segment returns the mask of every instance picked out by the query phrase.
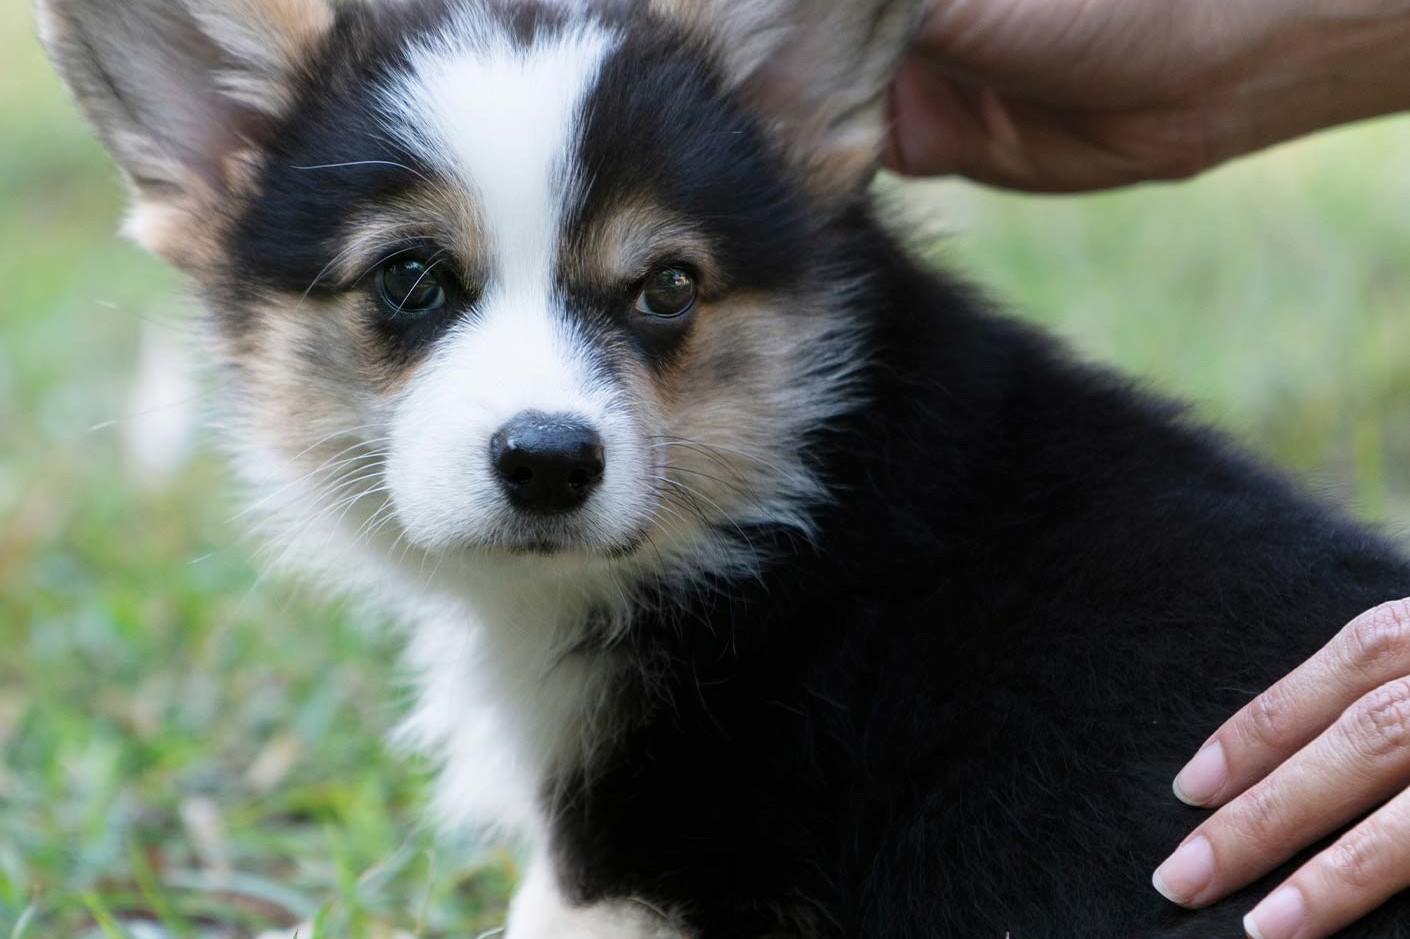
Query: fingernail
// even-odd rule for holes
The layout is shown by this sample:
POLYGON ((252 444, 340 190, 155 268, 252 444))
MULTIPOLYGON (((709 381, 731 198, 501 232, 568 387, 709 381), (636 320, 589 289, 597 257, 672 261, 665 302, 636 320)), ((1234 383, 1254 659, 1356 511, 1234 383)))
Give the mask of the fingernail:
POLYGON ((1196 899, 1212 883, 1214 876, 1214 858, 1211 845, 1204 836, 1198 836, 1182 846, 1158 868, 1153 877, 1153 884, 1156 890, 1172 902, 1184 905, 1196 899))
POLYGON ((1176 796, 1185 803, 1194 806, 1204 806, 1211 802, 1227 784, 1228 770, 1224 749, 1221 743, 1215 742, 1198 753, 1177 776, 1173 785, 1176 796))
POLYGON ((1244 920, 1244 929, 1254 939, 1295 939, 1299 932, 1305 919, 1305 904, 1301 891, 1295 886, 1284 886, 1263 901, 1244 920))

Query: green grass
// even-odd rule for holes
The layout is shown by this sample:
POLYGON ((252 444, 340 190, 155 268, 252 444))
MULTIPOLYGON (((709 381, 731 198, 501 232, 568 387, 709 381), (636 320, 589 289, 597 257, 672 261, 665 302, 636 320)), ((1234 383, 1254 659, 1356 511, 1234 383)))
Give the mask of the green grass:
MULTIPOLYGON (((492 850, 435 843, 421 820, 425 767, 383 746, 405 691, 391 665, 395 642, 347 611, 261 573, 252 547, 230 520, 239 503, 218 460, 204 455, 163 488, 140 485, 123 455, 124 406, 144 321, 183 329, 176 278, 112 235, 122 208, 116 176, 63 97, 32 42, 27 0, 0 0, 0 130, 0 609, 0 938, 246 936, 311 919, 322 937, 468 936, 500 924, 514 861, 492 850)), ((935 254, 1098 359, 1113 362, 1197 403, 1202 412, 1370 517, 1400 530, 1410 518, 1410 212, 1410 121, 1399 119, 1335 134, 1239 164, 1196 183, 1075 200, 999 196, 948 183, 909 200, 958 236, 935 241, 935 254)))

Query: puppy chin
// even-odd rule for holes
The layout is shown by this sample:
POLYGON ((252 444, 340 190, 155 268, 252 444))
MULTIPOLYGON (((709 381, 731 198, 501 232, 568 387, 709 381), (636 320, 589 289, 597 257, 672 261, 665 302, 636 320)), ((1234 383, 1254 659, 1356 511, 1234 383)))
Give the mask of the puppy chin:
POLYGON ((601 560, 609 561, 626 559, 634 555, 647 544, 647 535, 643 533, 620 541, 602 543, 557 539, 541 539, 507 540, 500 544, 487 547, 482 550, 501 553, 511 557, 524 558, 601 560))
POLYGON ((461 554, 492 560, 549 560, 586 563, 627 559, 644 549, 650 541, 650 531, 643 526, 622 531, 606 530, 602 519, 589 514, 576 513, 569 516, 546 518, 530 515, 517 515, 498 521, 489 531, 477 530, 479 526, 467 525, 462 527, 422 526, 403 520, 404 539, 425 554, 461 554))

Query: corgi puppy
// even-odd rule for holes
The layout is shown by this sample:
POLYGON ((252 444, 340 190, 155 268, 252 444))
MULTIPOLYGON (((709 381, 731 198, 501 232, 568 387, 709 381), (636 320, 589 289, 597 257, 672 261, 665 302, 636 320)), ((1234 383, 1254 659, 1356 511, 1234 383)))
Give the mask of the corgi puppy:
MULTIPOLYGON (((888 84, 926 5, 920 0, 38 0, 43 43, 132 187, 128 234, 190 275, 201 299, 235 458, 280 552, 307 575, 396 611, 420 693, 404 734, 440 762, 438 809, 446 824, 486 826, 531 844, 535 859, 511 911, 508 939, 897 939, 1138 939, 1234 935, 1262 884, 1206 911, 1182 912, 1150 889, 1149 874, 1198 819, 1170 793, 1170 779, 1209 731, 1365 608, 1410 593, 1410 564, 1388 544, 1311 501, 1212 434, 1106 372, 1071 361, 1043 335, 990 313, 971 291, 920 266, 879 221, 869 191, 886 131, 888 84)), ((1410 937, 1410 902, 1402 898, 1345 937, 1410 937)))

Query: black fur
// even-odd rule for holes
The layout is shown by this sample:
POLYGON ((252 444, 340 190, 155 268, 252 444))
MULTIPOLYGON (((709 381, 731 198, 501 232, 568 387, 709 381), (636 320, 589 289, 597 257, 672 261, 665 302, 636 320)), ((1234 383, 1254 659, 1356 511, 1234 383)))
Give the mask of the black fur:
MULTIPOLYGON (((359 211, 391 201, 437 175, 413 149, 385 135, 374 90, 398 70, 408 68, 407 43, 443 22, 445 4, 417 4, 377 8, 351 3, 340 7, 334 28, 321 49, 293 79, 294 105, 264 148, 260 174, 254 193, 238 205, 239 214, 227 237, 228 269, 239 274, 220 286, 223 294, 236 300, 264 289, 297 295, 325 296, 351 287, 334 276, 329 266, 340 250, 359 211)), ((228 334, 239 337, 256 325, 249 318, 248 304, 221 303, 221 324, 228 334)))
MULTIPOLYGON (((732 282, 769 289, 808 275, 869 283, 855 314, 864 327, 865 407, 815 440, 812 454, 837 501, 819 510, 820 536, 811 544, 779 531, 745 533, 780 557, 759 580, 717 584, 687 596, 662 597, 628 639, 644 683, 621 694, 671 702, 577 778, 552 786, 559 866, 579 902, 633 896, 686 915, 697 939, 784 937, 1107 939, 1243 936, 1240 919, 1290 868, 1208 911, 1182 912, 1153 891, 1149 875, 1203 816, 1174 799, 1172 777, 1221 721, 1320 647, 1346 621, 1380 602, 1410 594, 1410 565, 1387 543, 1310 500, 1175 408, 1108 373, 1073 362, 1036 332, 991 314, 968 292, 921 271, 862 208, 817 232, 753 124, 732 111, 709 76, 678 55, 655 55, 646 30, 604 70, 582 156, 595 183, 573 228, 587 227, 595 210, 642 187, 688 216, 724 220, 714 236, 732 282)), ((1400 899, 1343 937, 1410 938, 1410 900, 1400 899)))
MULTIPOLYGON (((709 244, 718 276, 700 283, 707 299, 733 291, 785 289, 807 267, 792 249, 806 237, 804 208, 781 176, 757 124, 728 101, 710 64, 697 56, 682 55, 678 35, 637 25, 605 64, 587 107, 589 116, 577 154, 584 178, 591 181, 579 206, 564 222, 565 260, 581 253, 600 219, 639 199, 689 222, 709 244)), ((670 366, 684 343, 685 331, 640 317, 622 317, 632 309, 614 285, 594 286, 568 269, 563 272, 577 317, 611 333, 624 325, 638 353, 658 367, 670 366)), ((691 258, 655 257, 654 267, 693 267, 691 258)))
MULTIPOLYGON (((858 302, 865 406, 812 441, 810 454, 833 494, 813 543, 777 530, 745 533, 779 557, 757 580, 715 584, 651 605, 626 640, 641 683, 622 687, 624 709, 647 694, 669 703, 615 742, 601 762, 550 787, 559 868, 577 902, 632 896, 683 913, 694 938, 1168 939, 1243 935, 1239 922, 1273 878, 1205 912, 1180 912, 1151 889, 1150 873, 1202 816, 1173 797, 1170 780, 1214 728, 1369 606, 1410 593, 1410 565, 1384 541, 1309 500, 1171 406, 1104 372, 1071 362, 1043 336, 989 313, 968 293, 921 271, 861 207, 817 231, 782 162, 702 63, 666 48, 678 38, 641 28, 605 68, 581 154, 592 184, 569 232, 585 230, 602 209, 641 190, 708 226, 726 280, 711 289, 776 289, 807 276, 868 283, 858 302)), ((389 13, 416 21, 393 29, 360 6, 346 6, 328 55, 309 72, 310 90, 275 145, 258 198, 232 239, 233 268, 258 272, 274 290, 304 291, 336 250, 340 212, 396 193, 408 176, 369 167, 310 188, 309 175, 290 166, 364 159, 415 160, 397 149, 367 152, 370 122, 360 90, 398 64, 403 31, 434 20, 434 13, 389 13)), ((1402 897, 1342 938, 1410 939, 1410 900, 1402 897)), ((621 304, 608 285, 569 284, 576 316, 598 320, 621 304)), ((669 360, 674 345, 637 342, 636 355, 669 360)))
MULTIPOLYGON (((1385 542, 1310 501, 1175 409, 1108 374, 1073 363, 1035 332, 984 312, 972 298, 920 271, 861 213, 849 220, 837 247, 875 275, 864 317, 875 356, 865 410, 818 442, 817 453, 839 501, 825 512, 815 546, 758 530, 749 536, 790 550, 758 583, 731 583, 664 606, 688 612, 638 623, 631 642, 671 707, 632 734, 558 805, 559 856, 581 901, 627 895, 686 910, 699 939, 774 936, 1135 939, 1243 935, 1239 922, 1274 879, 1202 913, 1180 912, 1151 889, 1150 873, 1203 816, 1177 802, 1169 787, 1176 771, 1226 717, 1321 646, 1339 626, 1375 604, 1410 593, 1410 566, 1385 542)), ((1343 937, 1410 937, 1410 899, 1401 899, 1343 937)))

